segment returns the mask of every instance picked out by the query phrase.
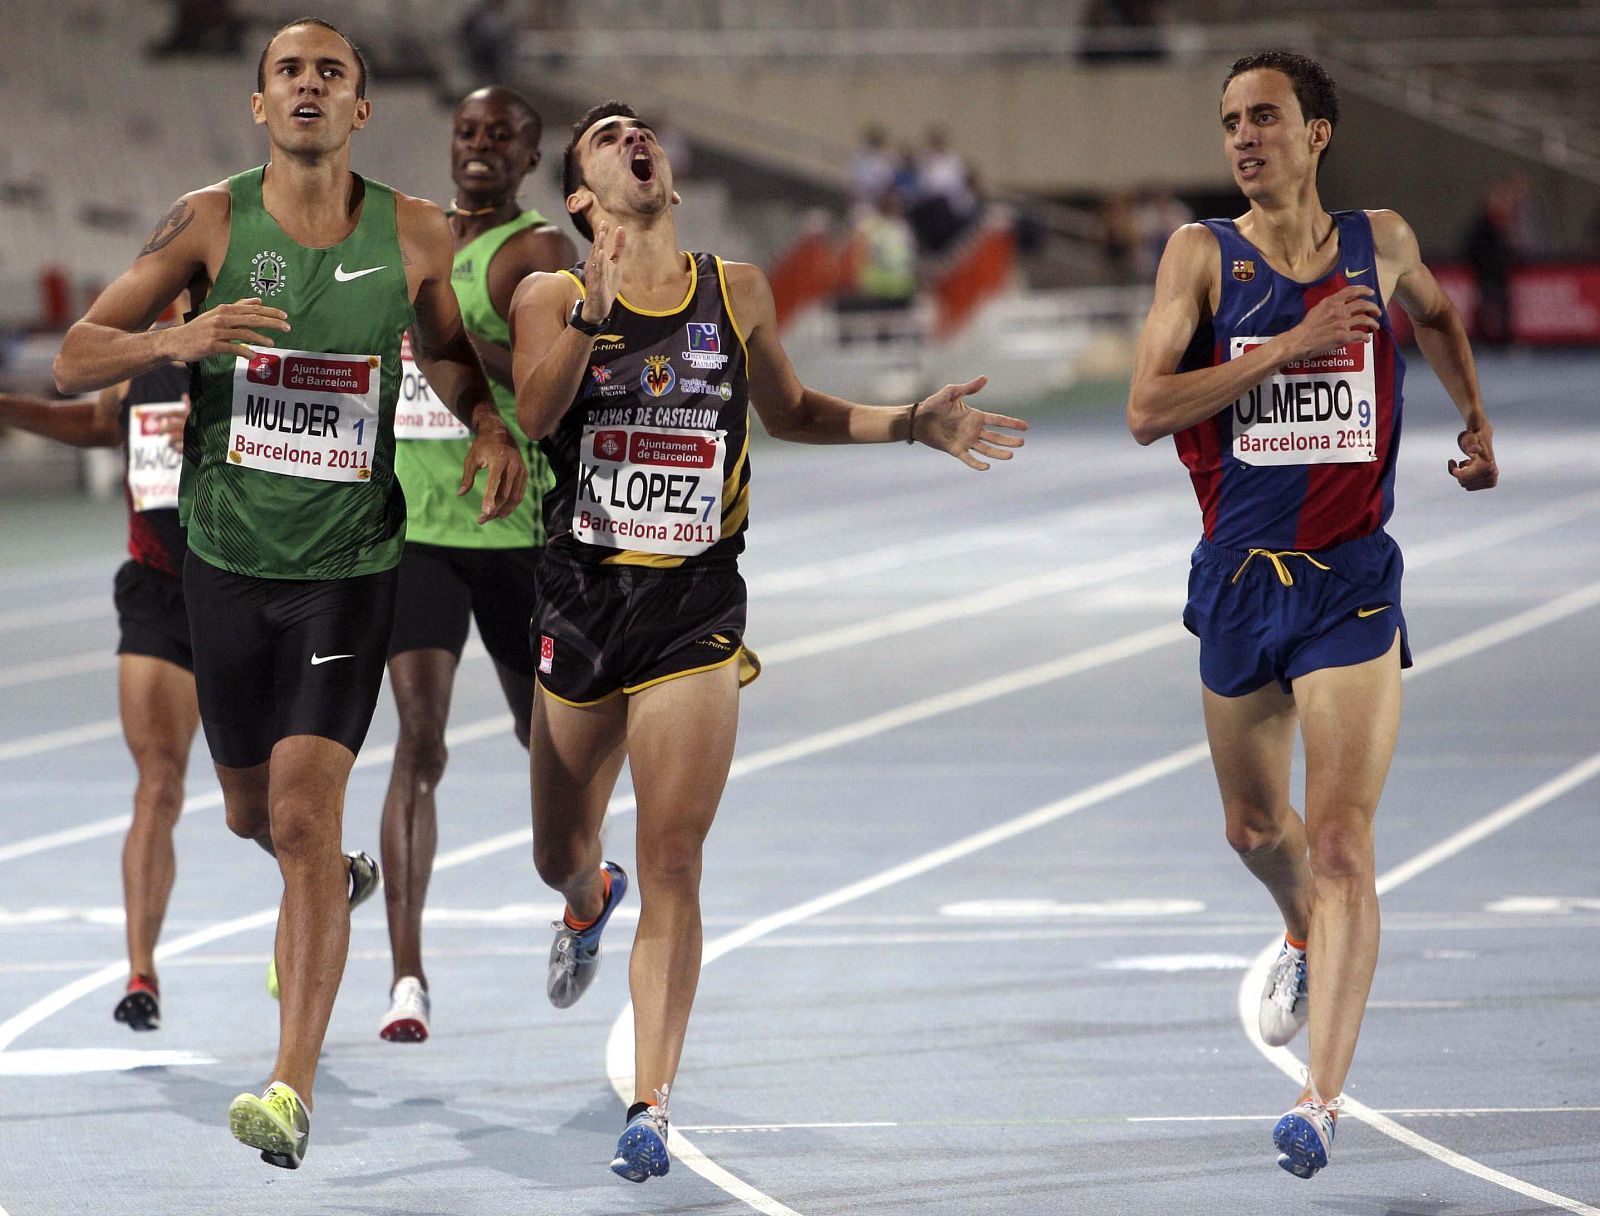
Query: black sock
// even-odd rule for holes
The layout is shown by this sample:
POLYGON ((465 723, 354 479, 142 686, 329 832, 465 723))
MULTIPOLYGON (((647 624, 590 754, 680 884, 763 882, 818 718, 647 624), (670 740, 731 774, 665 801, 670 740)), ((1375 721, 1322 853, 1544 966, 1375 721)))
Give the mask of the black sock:
POLYGON ((647 1102, 634 1102, 628 1109, 625 1122, 630 1123, 635 1117, 649 1108, 651 1104, 647 1102))

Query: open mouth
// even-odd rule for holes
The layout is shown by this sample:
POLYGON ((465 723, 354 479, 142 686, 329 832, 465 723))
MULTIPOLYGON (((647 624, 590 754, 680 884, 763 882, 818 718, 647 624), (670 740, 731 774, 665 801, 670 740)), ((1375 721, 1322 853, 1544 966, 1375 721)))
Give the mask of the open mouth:
POLYGON ((634 154, 630 161, 630 171, 637 180, 644 183, 650 183, 655 177, 653 159, 647 149, 640 148, 634 154))
POLYGON ((1238 170, 1241 175, 1249 176, 1264 167, 1265 162, 1259 158, 1246 158, 1238 162, 1238 170))
POLYGON ((313 121, 323 116, 319 108, 313 105, 301 105, 292 112, 292 118, 299 121, 313 121))
POLYGON ((493 168, 486 162, 480 159, 475 158, 464 161, 460 169, 464 174, 475 175, 486 175, 493 172, 493 168))

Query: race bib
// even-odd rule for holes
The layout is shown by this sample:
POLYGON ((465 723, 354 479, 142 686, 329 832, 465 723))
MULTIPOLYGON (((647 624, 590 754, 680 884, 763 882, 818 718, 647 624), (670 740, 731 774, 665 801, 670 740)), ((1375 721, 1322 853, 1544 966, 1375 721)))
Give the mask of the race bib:
POLYGON ((182 402, 162 402, 130 406, 127 439, 128 456, 127 485, 133 512, 141 512, 177 508, 179 504, 179 483, 182 461, 181 443, 175 447, 168 427, 173 419, 181 422, 188 409, 182 402))
POLYGON ((471 432, 435 394, 413 357, 409 335, 402 337, 401 358, 401 384, 395 419, 395 436, 401 440, 440 440, 471 439, 471 432))
POLYGON ((583 543, 676 556, 695 556, 721 540, 720 503, 726 432, 636 426, 590 427, 585 428, 579 450, 579 466, 573 514, 573 534, 583 543))
MULTIPOLYGON (((1240 463, 1255 466, 1299 465, 1370 462, 1376 459, 1376 384, 1370 343, 1354 342, 1342 348, 1285 365, 1233 403, 1233 454, 1240 463)), ((1262 337, 1233 337, 1230 357, 1238 357, 1269 340, 1262 337)))
POLYGON ((236 362, 228 462, 248 468, 323 481, 354 482, 369 480, 380 415, 381 359, 375 355, 346 355, 251 347, 251 358, 236 362))

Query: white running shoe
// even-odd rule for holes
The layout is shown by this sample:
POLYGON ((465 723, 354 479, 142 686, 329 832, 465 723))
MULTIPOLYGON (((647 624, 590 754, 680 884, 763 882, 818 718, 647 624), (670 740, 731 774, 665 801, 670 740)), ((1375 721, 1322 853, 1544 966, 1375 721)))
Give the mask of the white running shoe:
POLYGON ((1310 1090, 1309 1096, 1280 1118, 1273 1130, 1273 1143, 1279 1151, 1278 1162, 1281 1168, 1299 1177, 1308 1179, 1327 1166, 1336 1134, 1337 1116, 1343 1104, 1342 1095, 1327 1101, 1323 1099, 1307 1075, 1306 1083, 1310 1090))
POLYGON ((1289 945, 1286 940, 1268 972, 1259 1008, 1259 1029, 1262 1039, 1271 1046, 1283 1046, 1289 1043, 1307 1023, 1309 1014, 1307 958, 1305 951, 1289 945))
POLYGON ((429 1037, 430 998, 420 979, 414 976, 403 976, 394 986, 391 993, 391 1006, 384 1018, 379 1034, 384 1041, 399 1043, 421 1043, 429 1037))

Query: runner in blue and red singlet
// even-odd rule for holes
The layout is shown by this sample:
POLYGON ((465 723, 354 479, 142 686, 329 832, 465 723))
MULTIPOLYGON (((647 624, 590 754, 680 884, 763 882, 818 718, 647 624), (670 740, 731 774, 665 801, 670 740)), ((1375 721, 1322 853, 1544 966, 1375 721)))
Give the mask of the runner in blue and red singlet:
POLYGON ((1200 501, 1205 531, 1193 558, 1184 624, 1199 637, 1205 718, 1231 845, 1272 894, 1286 922, 1286 940, 1266 982, 1259 1013, 1262 1039, 1281 1046, 1310 1020, 1310 1069, 1300 1099, 1273 1129, 1281 1167, 1308 1179, 1325 1165, 1376 962, 1379 935, 1372 825, 1398 730, 1401 668, 1411 663, 1399 592, 1403 559, 1383 528, 1392 511, 1405 368, 1390 327, 1387 302, 1399 300, 1415 323, 1418 345, 1462 414, 1461 460, 1449 462, 1449 472, 1467 490, 1491 488, 1499 477, 1471 353, 1460 318, 1420 258, 1412 229, 1393 211, 1325 212, 1315 178, 1338 117, 1337 92, 1321 65, 1296 54, 1268 52, 1236 61, 1224 85, 1221 113, 1225 152, 1250 210, 1239 218, 1186 225, 1168 243, 1136 361, 1127 422, 1141 444, 1172 434, 1200 501), (1296 724, 1307 754, 1304 820, 1288 802, 1296 724))

